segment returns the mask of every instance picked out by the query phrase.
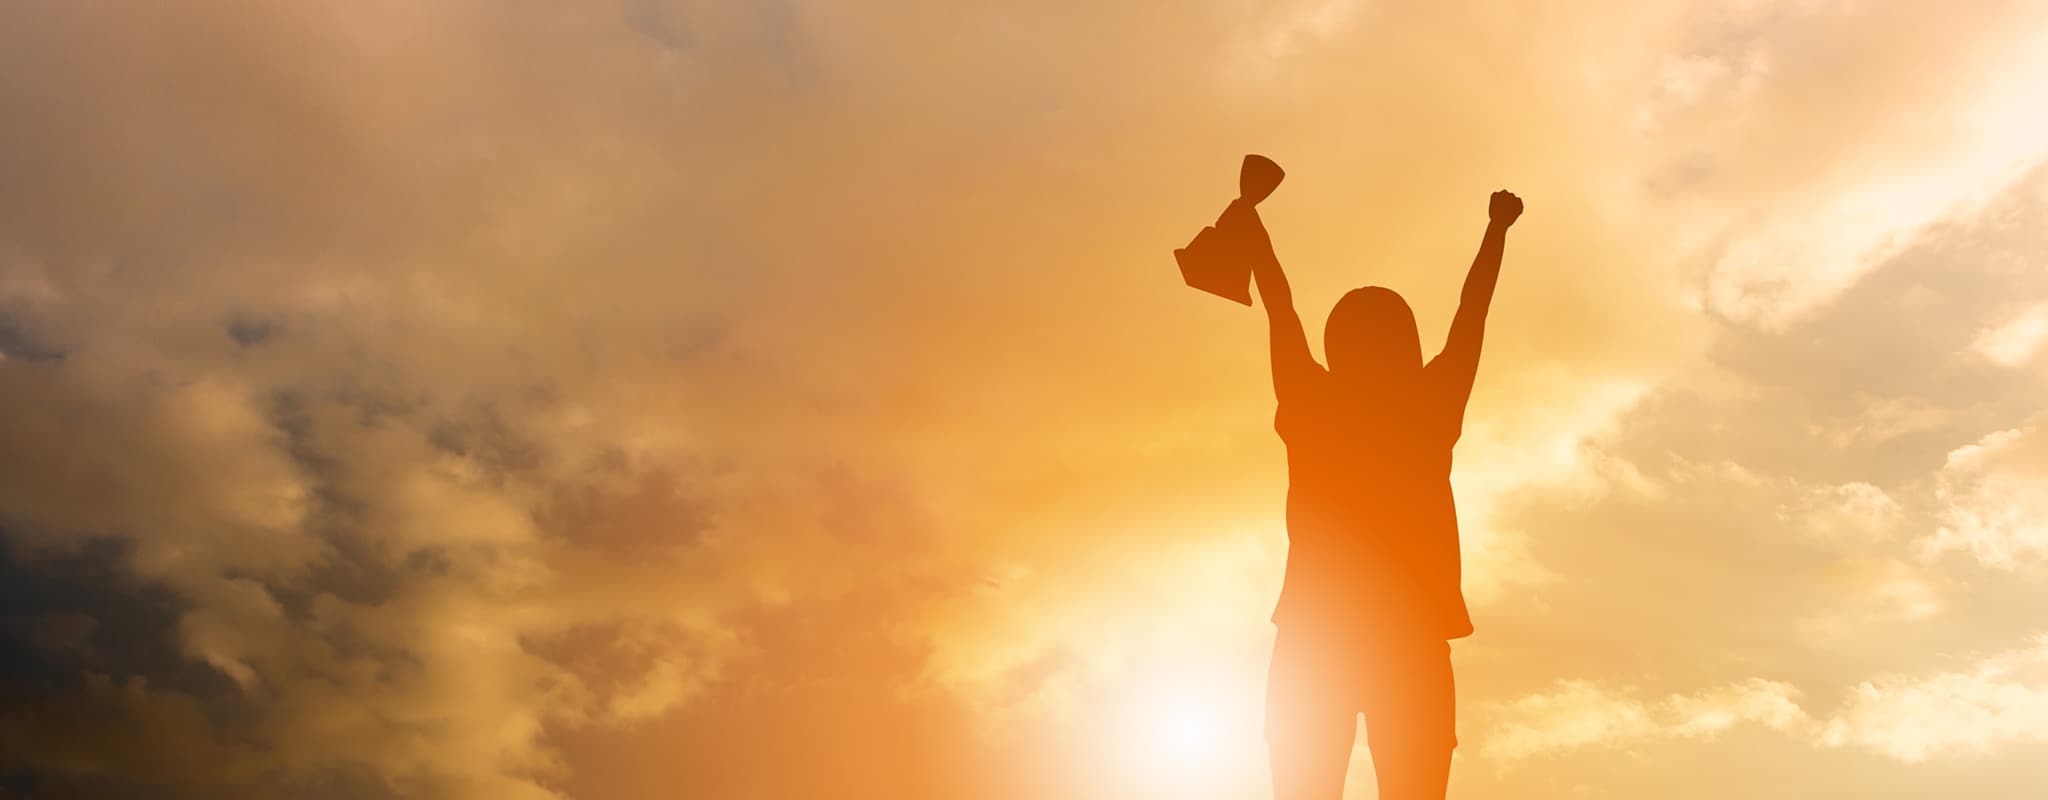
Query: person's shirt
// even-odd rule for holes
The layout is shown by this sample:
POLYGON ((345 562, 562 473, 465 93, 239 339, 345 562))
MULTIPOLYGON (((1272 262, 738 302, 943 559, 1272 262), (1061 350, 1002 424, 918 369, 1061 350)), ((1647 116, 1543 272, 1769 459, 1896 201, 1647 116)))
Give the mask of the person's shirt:
POLYGON ((1472 626, 1462 594, 1458 529, 1450 482, 1452 448, 1460 434, 1470 377, 1440 357, 1405 380, 1355 388, 1344 386, 1318 366, 1281 397, 1274 424, 1288 450, 1289 486, 1286 514, 1290 543, 1285 581, 1272 618, 1277 624, 1327 624, 1349 633, 1457 638, 1471 634, 1472 626))

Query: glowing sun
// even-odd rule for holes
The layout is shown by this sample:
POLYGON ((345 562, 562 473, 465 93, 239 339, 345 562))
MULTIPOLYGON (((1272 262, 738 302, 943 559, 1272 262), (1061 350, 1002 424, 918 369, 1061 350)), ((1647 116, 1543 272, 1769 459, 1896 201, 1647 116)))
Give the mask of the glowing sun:
POLYGON ((1203 762, 1219 754, 1225 735, 1224 725, 1220 709, 1199 699, 1187 699, 1155 711, 1153 738, 1157 758, 1186 765, 1203 762))
POLYGON ((1148 771, 1160 776, 1194 776, 1213 771, 1223 761, 1234 755, 1233 744, 1246 732, 1238 729, 1242 723, 1229 704, 1215 693, 1181 690, 1146 691, 1131 705, 1129 723, 1130 743, 1148 771))

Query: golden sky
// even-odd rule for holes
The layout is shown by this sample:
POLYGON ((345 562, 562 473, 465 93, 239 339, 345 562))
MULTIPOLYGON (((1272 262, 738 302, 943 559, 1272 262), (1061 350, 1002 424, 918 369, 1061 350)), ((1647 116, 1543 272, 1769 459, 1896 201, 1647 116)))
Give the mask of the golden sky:
MULTIPOLYGON (((2048 776, 2048 269, 2048 7, 2027 2, 1047 2, 433 2, 101 4, 29 0, 0 9, 0 796, 45 798, 1265 798, 1259 707, 1282 561, 1284 471, 1258 313, 1184 288, 1169 256, 1234 195, 1238 158, 1266 153, 1289 171, 1263 209, 1313 341, 1340 293, 1368 282, 1396 288, 1415 306, 1426 349, 1439 347, 1495 188, 1523 196, 1454 473, 1476 636, 1455 643, 1460 729, 1452 798, 2025 798, 2048 776)), ((1352 796, 1373 796, 1361 748, 1352 796)))

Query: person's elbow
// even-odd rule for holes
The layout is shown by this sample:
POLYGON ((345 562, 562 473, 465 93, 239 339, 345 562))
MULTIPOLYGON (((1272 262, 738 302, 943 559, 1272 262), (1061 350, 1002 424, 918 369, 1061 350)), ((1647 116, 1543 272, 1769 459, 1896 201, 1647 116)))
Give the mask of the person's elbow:
POLYGON ((1482 320, 1487 313, 1494 295, 1493 287, 1489 285, 1467 285, 1461 293, 1459 309, 1456 315, 1460 318, 1476 317, 1482 320))

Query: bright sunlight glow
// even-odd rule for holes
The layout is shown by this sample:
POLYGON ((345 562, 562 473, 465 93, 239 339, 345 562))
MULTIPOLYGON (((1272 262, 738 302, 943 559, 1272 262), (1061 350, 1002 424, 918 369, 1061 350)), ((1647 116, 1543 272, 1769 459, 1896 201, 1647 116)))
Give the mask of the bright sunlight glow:
POLYGON ((1252 701, 1258 697, 1254 687, 1211 678, 1207 680, 1163 681, 1133 692, 1123 711, 1123 761, 1134 788, 1143 787, 1134 796, 1185 797, 1239 796, 1246 781, 1257 786, 1258 770, 1263 767, 1263 743, 1252 701), (1235 786, 1239 789, 1216 795, 1226 786, 1235 786))
POLYGON ((1152 758, 1161 767, 1181 771, 1196 769, 1222 755, 1227 734, 1222 709, 1216 704, 1199 697, 1165 698, 1146 712, 1149 718, 1145 723, 1150 729, 1145 735, 1152 758))

